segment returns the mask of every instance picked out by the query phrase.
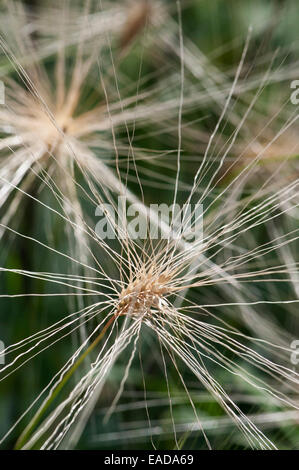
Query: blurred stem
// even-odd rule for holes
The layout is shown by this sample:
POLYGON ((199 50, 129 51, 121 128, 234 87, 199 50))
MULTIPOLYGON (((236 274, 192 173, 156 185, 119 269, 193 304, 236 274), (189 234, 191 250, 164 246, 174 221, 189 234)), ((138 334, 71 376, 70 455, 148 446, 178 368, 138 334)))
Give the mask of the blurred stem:
MULTIPOLYGON (((256 165, 257 168, 264 168, 268 166, 269 165, 282 162, 287 160, 292 161, 298 159, 299 159, 299 155, 298 153, 294 153, 294 154, 288 156, 284 155, 271 157, 267 158, 261 158, 260 160, 252 162, 252 167, 248 166, 248 168, 252 168, 253 165, 256 165)), ((242 172, 246 167, 243 165, 239 165, 241 166, 237 170, 237 167, 234 171, 233 169, 224 177, 223 182, 228 183, 237 178, 242 172)))
POLYGON ((53 392, 46 401, 43 405, 36 413, 18 439, 15 446, 15 450, 20 450, 25 445, 33 431, 40 421, 42 417, 63 388, 83 361, 94 349, 102 339, 105 334, 107 330, 118 317, 120 315, 116 313, 110 318, 104 326, 100 333, 82 355, 76 361, 60 383, 54 388, 53 392))

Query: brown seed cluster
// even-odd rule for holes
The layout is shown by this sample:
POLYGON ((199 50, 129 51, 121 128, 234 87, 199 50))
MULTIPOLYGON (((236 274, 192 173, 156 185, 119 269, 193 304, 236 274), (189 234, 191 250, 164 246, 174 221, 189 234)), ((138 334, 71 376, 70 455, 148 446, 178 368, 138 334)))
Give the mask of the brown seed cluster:
POLYGON ((118 313, 125 316, 126 314, 136 316, 149 314, 152 309, 159 310, 166 305, 165 295, 171 293, 171 287, 169 286, 170 276, 162 274, 157 277, 144 273, 131 282, 120 294, 120 298, 118 308, 118 313))

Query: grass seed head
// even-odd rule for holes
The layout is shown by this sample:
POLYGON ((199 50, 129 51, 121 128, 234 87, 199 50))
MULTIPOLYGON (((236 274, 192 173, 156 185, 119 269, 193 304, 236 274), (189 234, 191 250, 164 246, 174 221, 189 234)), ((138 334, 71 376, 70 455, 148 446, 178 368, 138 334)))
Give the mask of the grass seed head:
POLYGON ((118 308, 119 314, 127 314, 137 316, 150 314, 151 310, 161 310, 166 304, 165 296, 171 293, 172 289, 170 282, 172 278, 171 274, 166 272, 162 274, 154 274, 153 270, 147 271, 149 272, 143 271, 139 272, 133 281, 132 281, 121 291, 118 308))

